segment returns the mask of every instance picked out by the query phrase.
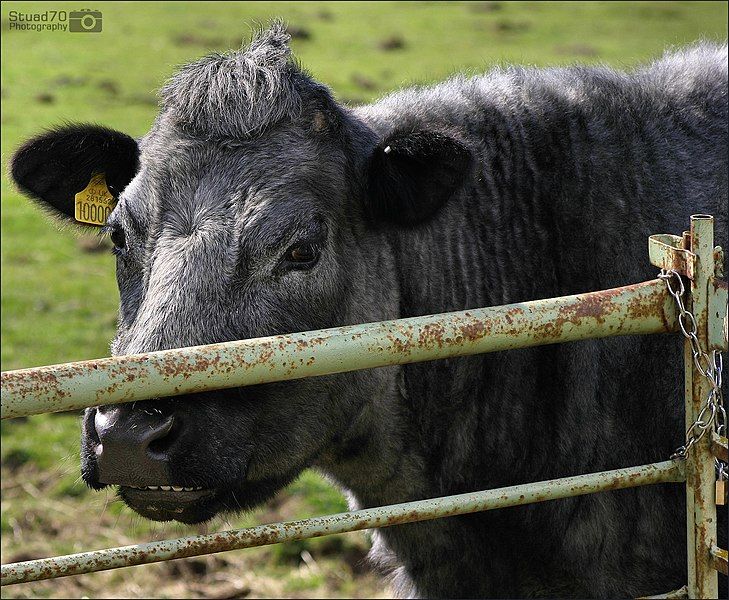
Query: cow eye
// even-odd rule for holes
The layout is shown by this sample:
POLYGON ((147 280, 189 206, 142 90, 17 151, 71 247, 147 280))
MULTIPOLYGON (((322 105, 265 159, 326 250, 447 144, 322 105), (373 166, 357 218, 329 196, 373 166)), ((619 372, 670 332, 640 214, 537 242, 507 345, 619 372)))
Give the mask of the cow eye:
POLYGON ((124 231, 121 227, 116 227, 112 229, 110 234, 110 238, 116 250, 124 250, 126 246, 126 241, 124 231))
POLYGON ((286 255, 286 261, 290 264, 292 268, 301 269, 313 267, 319 257, 319 249, 313 244, 308 243, 297 245, 289 249, 286 255))

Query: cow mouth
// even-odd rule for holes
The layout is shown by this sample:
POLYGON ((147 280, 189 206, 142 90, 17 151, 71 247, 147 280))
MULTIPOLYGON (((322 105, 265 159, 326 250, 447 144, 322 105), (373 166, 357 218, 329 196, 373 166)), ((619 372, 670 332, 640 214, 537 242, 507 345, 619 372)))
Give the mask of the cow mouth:
POLYGON ((164 485, 139 487, 131 486, 119 486, 118 491, 120 497, 127 505, 140 515, 153 521, 169 521, 174 520, 189 524, 198 523, 210 519, 218 512, 219 506, 218 498, 220 494, 219 490, 207 488, 164 485))
POLYGON ((248 480, 225 480, 215 483, 213 487, 204 487, 176 486, 172 484, 136 486, 129 483, 100 484, 102 488, 108 485, 117 485, 119 498, 140 516, 156 521, 176 521, 187 524, 195 524, 210 520, 219 513, 237 513, 254 509, 274 497, 276 493, 294 480, 305 467, 301 466, 276 477, 254 481, 248 480))

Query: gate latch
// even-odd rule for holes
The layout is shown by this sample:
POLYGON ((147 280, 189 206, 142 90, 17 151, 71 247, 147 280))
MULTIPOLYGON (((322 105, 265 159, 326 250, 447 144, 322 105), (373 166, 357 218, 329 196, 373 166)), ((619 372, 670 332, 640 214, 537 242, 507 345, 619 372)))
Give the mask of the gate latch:
MULTIPOLYGON (((708 326, 708 350, 727 351, 729 344, 729 318, 727 310, 727 282, 720 279, 723 274, 724 266, 724 253, 720 247, 715 247, 714 252, 714 276, 709 278, 708 301, 709 305, 708 326)), ((653 235, 649 237, 649 256, 651 264, 667 271, 674 271, 693 281, 695 272, 697 259, 696 255, 689 250, 690 244, 690 232, 684 232, 683 236, 664 234, 653 235)))
POLYGON ((689 279, 693 280, 695 271, 696 255, 687 249, 690 238, 687 231, 683 237, 669 234, 658 234, 649 236, 649 257, 651 264, 667 271, 672 270, 689 279))

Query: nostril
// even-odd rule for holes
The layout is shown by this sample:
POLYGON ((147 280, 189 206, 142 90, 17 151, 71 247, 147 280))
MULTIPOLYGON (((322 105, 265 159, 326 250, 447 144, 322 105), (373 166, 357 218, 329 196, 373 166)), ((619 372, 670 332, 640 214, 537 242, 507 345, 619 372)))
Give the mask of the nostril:
POLYGON ((150 456, 157 459, 165 459, 168 452, 176 437, 176 431, 175 422, 173 416, 169 416, 164 422, 154 427, 146 438, 147 442, 147 451, 150 456))

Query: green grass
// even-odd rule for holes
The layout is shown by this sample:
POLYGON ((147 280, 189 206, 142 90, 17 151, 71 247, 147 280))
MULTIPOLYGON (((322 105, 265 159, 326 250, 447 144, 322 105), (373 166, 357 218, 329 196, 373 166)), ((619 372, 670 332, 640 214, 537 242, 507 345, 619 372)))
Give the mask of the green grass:
MULTIPOLYGON (((110 252, 88 252, 89 242, 71 227, 62 228, 13 190, 6 173, 7 160, 19 143, 39 130, 64 121, 94 121, 140 137, 149 127, 156 113, 154 92, 178 65, 212 51, 223 51, 237 47, 253 25, 281 15, 301 33, 292 43, 294 52, 315 77, 331 86, 341 102, 366 102, 406 84, 434 82, 457 72, 478 73, 502 63, 552 65, 579 62, 629 67, 661 55, 666 48, 702 39, 725 41, 727 34, 727 2, 434 2, 308 3, 304 2, 210 3, 96 3, 90 7, 102 10, 104 32, 98 35, 55 32, 17 32, 9 29, 9 12, 88 8, 86 4, 7 2, 2 4, 2 179, 1 186, 2 348, 0 358, 3 370, 105 356, 114 330, 118 298, 110 252)), ((117 545, 187 533, 191 530, 178 525, 161 526, 137 519, 108 493, 91 493, 78 481, 78 416, 43 416, 2 424, 2 561, 117 545)), ((244 585, 252 596, 364 596, 389 593, 382 582, 359 566, 367 542, 361 533, 199 559, 72 578, 28 586, 4 588, 3 597, 114 596, 200 597, 244 593, 224 586, 244 585)), ((315 473, 306 473, 266 508, 214 527, 240 526, 344 510, 343 498, 315 473)))

